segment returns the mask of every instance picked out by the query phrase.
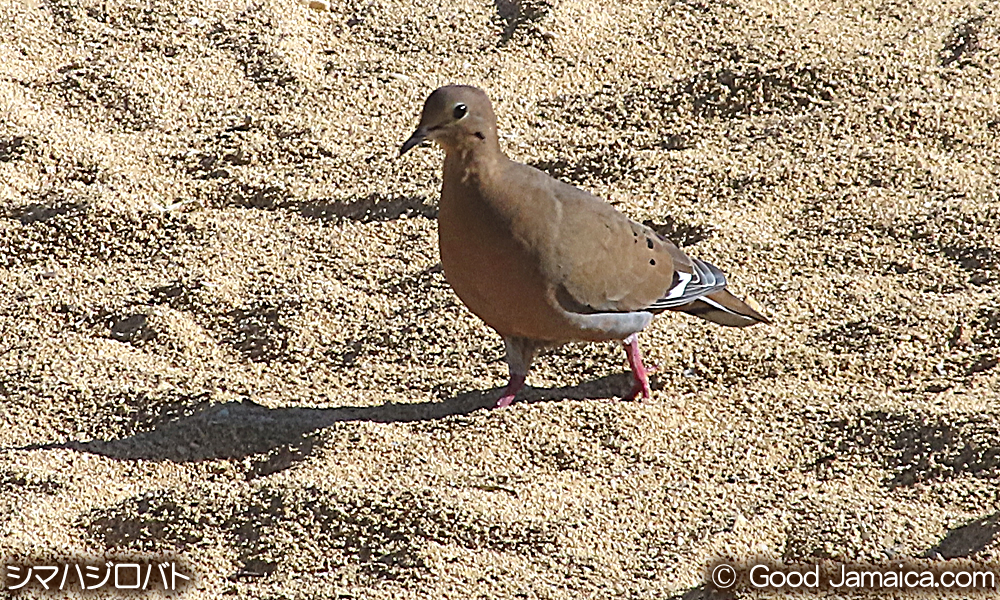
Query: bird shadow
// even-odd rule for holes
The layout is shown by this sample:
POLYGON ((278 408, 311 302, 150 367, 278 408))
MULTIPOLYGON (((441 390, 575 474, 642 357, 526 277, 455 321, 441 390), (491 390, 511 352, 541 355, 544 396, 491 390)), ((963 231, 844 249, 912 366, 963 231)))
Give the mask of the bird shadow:
POLYGON ((426 203, 425 198, 418 196, 389 196, 378 194, 371 194, 366 197, 348 202, 328 199, 290 202, 285 204, 307 218, 338 223, 353 221, 363 223, 391 221, 404 217, 421 217, 432 219, 437 217, 437 207, 426 203))
POLYGON ((1000 511, 991 515, 980 518, 950 530, 944 538, 934 547, 928 550, 924 555, 930 558, 937 557, 947 560, 957 558, 968 558, 976 555, 994 543, 1000 536, 1000 511))
MULTIPOLYGON (((349 406, 330 408, 269 408, 249 400, 210 405, 189 415, 166 420, 145 431, 119 439, 39 443, 4 450, 27 450, 67 449, 127 461, 143 460, 185 463, 223 459, 238 459, 278 451, 271 462, 260 466, 267 472, 274 472, 311 453, 316 443, 315 436, 322 429, 344 422, 366 422, 390 424, 435 421, 469 414, 493 407, 500 394, 500 388, 463 392, 439 402, 403 403, 388 403, 378 406, 349 406)), ((525 388, 514 405, 569 400, 610 400, 616 397, 611 391, 628 389, 627 373, 607 376, 575 386, 554 388, 525 388)))

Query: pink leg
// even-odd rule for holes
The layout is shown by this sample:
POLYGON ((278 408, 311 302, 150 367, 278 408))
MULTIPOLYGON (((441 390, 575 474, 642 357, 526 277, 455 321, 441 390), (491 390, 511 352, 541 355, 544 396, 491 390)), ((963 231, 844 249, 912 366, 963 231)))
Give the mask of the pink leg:
POLYGON ((539 346, 539 342, 526 338, 511 336, 503 336, 506 353, 506 361, 508 365, 510 376, 509 383, 494 408, 503 408, 509 406, 514 400, 516 395, 524 385, 534 355, 539 346))
POLYGON ((634 378, 634 384, 629 394, 624 398, 627 400, 632 400, 641 395, 642 398, 647 399, 651 398, 651 390, 648 380, 647 371, 643 365, 641 357, 641 352, 639 348, 637 334, 634 333, 627 338, 623 342, 625 346, 628 362, 634 378))
POLYGON ((513 401, 518 391, 524 386, 526 375, 521 374, 517 375, 512 373, 509 382, 502 395, 495 406, 495 408, 504 408, 509 406, 513 401))

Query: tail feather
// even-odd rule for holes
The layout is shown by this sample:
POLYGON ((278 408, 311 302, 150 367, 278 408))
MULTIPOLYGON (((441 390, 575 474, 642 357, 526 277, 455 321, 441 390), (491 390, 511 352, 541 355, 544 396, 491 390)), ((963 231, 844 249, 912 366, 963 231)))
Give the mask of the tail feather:
POLYGON ((673 309, 725 326, 734 327, 744 327, 762 323, 768 324, 772 322, 747 304, 726 290, 722 289, 701 297, 690 303, 673 309))

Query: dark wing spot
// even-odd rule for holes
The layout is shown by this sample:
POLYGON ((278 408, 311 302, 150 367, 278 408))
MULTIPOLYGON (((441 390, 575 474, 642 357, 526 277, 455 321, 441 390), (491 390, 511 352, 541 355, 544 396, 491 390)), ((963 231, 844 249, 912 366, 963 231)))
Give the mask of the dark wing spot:
POLYGON ((480 132, 475 132, 475 134, 474 134, 478 139, 483 140, 485 139, 485 136, 480 132))
POLYGON ((649 265, 655 266, 656 264, 655 260, 654 259, 650 259, 649 263, 651 264, 649 265))
POLYGON ((654 245, 653 241, 652 239, 647 237, 646 239, 647 241, 647 245, 649 249, 653 249, 654 245))

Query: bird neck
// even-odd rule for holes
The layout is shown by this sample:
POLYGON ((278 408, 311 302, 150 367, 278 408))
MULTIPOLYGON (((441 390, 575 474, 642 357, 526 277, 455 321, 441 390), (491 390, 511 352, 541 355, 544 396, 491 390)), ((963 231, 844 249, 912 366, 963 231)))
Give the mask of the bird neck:
POLYGON ((488 181, 494 177, 502 166, 509 160, 500 149, 495 137, 488 137, 483 140, 476 139, 471 143, 461 144, 445 148, 446 155, 444 167, 445 177, 457 175, 459 180, 468 183, 488 181))

